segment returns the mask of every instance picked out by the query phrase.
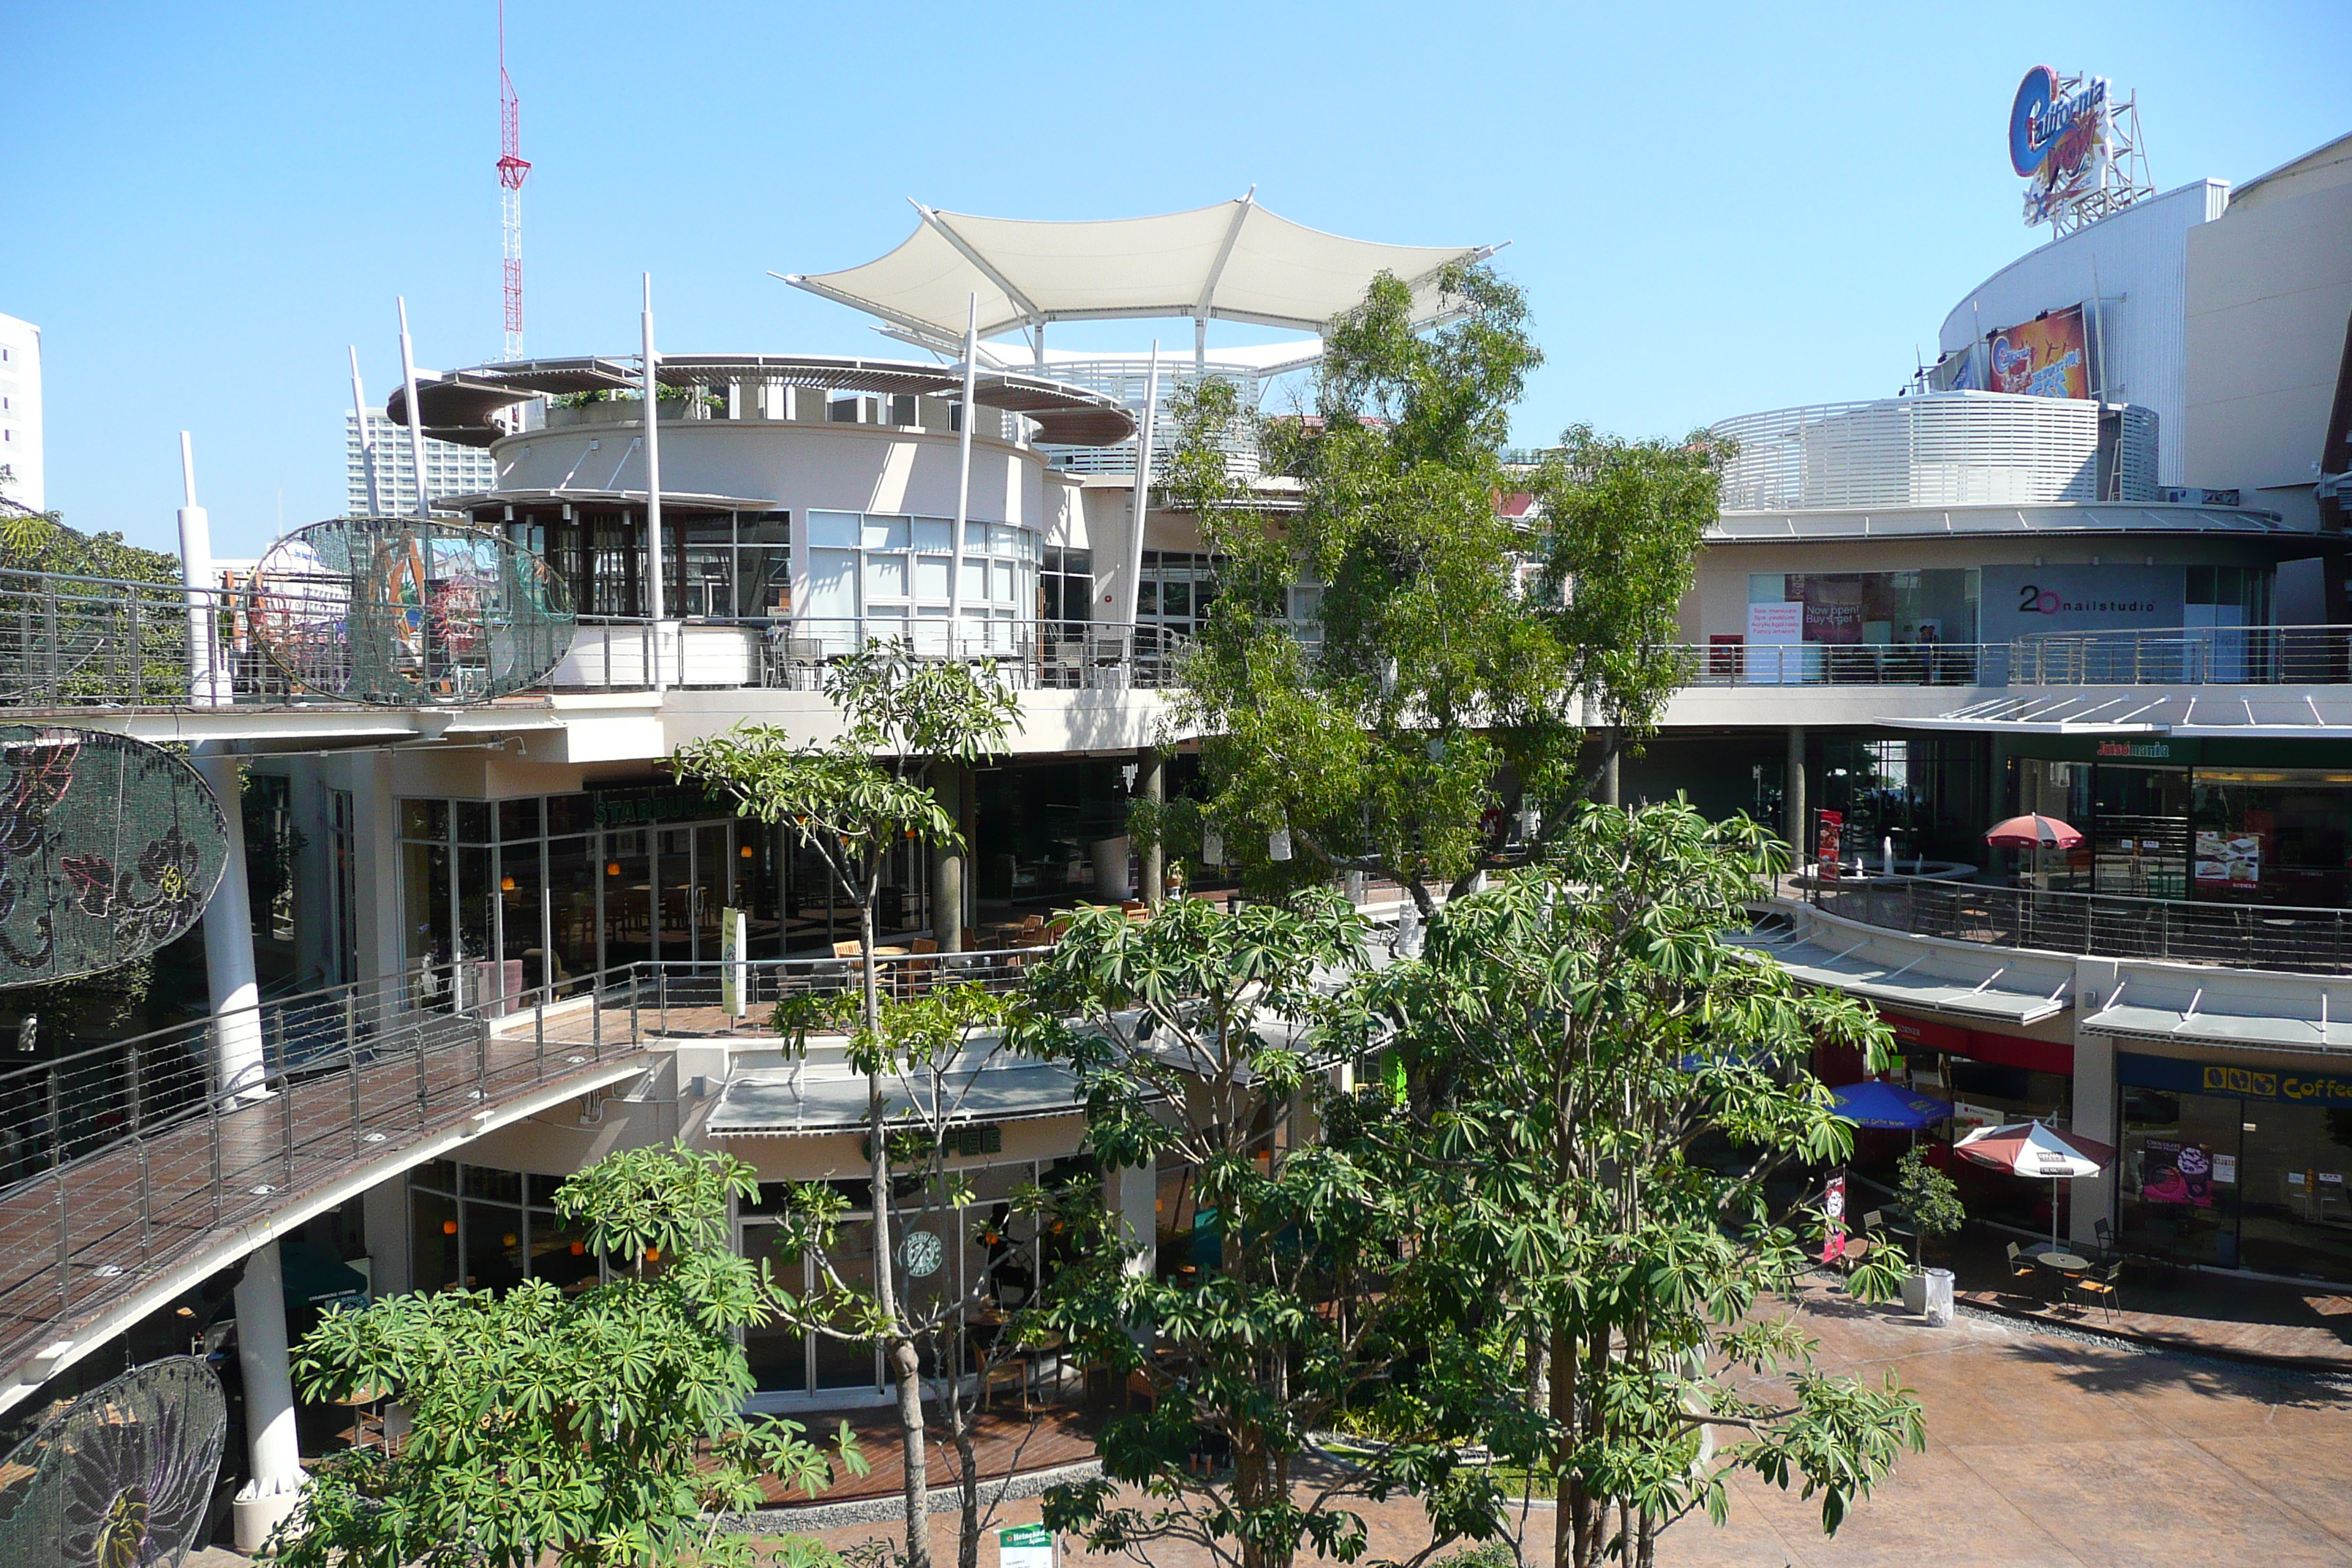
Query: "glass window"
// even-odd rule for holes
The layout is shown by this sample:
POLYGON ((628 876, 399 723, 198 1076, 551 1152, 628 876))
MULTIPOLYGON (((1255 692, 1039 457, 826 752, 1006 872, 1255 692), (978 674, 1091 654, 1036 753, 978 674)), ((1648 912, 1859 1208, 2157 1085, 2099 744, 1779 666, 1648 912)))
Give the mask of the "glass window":
POLYGON ((861 518, 856 513, 813 511, 809 515, 809 542, 815 547, 857 548, 861 542, 861 518))
POLYGON ((423 1292, 436 1291, 458 1283, 458 1205, 455 1198, 413 1187, 411 1193, 412 1220, 411 1289, 423 1292))
POLYGON ((404 961, 409 968, 446 963, 452 954, 452 914, 450 896, 450 850, 440 845, 410 843, 404 846, 404 961))
POLYGON ((588 795, 583 794, 546 797, 547 831, 551 837, 589 832, 595 828, 593 802, 588 795))
POLYGON ((536 839, 541 836, 541 812, 540 797, 499 802, 498 807, 500 841, 509 843, 520 840, 536 839))
POLYGON ((401 803, 402 817, 402 837, 407 839, 443 842, 447 838, 448 802, 441 800, 404 800, 401 803))
POLYGON ((926 556, 918 557, 916 577, 916 595, 919 599, 942 601, 951 599, 952 560, 949 556, 926 556))
MULTIPOLYGON (((821 1335, 814 1342, 815 1386, 820 1389, 872 1388, 878 1383, 878 1357, 871 1342, 845 1342, 821 1335)), ((854 1289, 873 1289, 875 1282, 871 1222, 855 1222, 841 1225, 830 1257, 843 1283, 854 1289)))
POLYGON ((952 519, 917 518, 913 520, 913 548, 924 551, 947 552, 951 550, 952 519))
POLYGON ((465 1204, 464 1257, 467 1289, 504 1290, 521 1281, 525 1274, 526 1257, 521 1208, 467 1199, 465 1204))
POLYGON ((869 514, 863 519, 862 545, 867 551, 904 551, 908 547, 910 532, 910 519, 899 516, 869 514))
POLYGON ((2120 1228, 2126 1247, 2189 1262, 2237 1268, 2242 1112, 2238 1100, 2125 1087, 2123 1092, 2125 1135, 2117 1178, 2120 1228))
POLYGON ((595 840, 584 837, 552 839, 548 847, 549 975, 544 983, 561 987, 567 982, 593 974, 598 969, 597 889, 601 869, 595 859, 595 840))
POLYGON ((478 801, 453 802, 457 838, 462 844, 483 844, 490 841, 490 809, 488 803, 478 801))

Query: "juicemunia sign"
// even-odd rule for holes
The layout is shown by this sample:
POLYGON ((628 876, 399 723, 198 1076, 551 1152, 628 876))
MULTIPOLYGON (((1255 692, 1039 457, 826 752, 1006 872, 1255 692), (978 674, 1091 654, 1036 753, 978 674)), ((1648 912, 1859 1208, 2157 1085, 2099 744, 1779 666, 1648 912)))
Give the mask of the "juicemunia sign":
POLYGON ((1979 637, 1985 643, 2003 643, 2018 637, 2057 632, 2140 630, 2177 627, 2184 624, 2185 571, 2181 566, 2074 565, 2045 566, 1987 566, 1980 571, 1979 637))

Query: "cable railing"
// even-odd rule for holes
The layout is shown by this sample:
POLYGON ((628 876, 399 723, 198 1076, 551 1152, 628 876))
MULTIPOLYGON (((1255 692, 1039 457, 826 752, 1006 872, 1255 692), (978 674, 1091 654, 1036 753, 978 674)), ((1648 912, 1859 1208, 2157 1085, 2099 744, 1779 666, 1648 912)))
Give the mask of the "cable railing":
MULTIPOLYGON (((642 617, 579 616, 562 658, 544 679, 520 694, 646 691, 656 688, 817 689, 827 666, 862 649, 898 640, 921 658, 992 665, 1016 690, 1158 689, 1177 684, 1190 638, 1160 625, 1001 618, 968 614, 961 617, 890 616, 652 621, 642 617)), ((323 651, 312 659, 319 686, 305 685, 266 651, 266 596, 251 589, 185 588, 180 585, 0 569, 0 707, 40 710, 366 707, 328 691, 340 667, 323 651), (209 674, 194 675, 190 643, 191 611, 212 636, 209 674)), ((435 707, 476 700, 442 694, 435 707)))
POLYGON ((2032 686, 2342 684, 2352 680, 2352 626, 2212 626, 2048 633, 2018 639, 2011 653, 2012 684, 2032 686))
POLYGON ((2251 905, 1897 878, 1819 882, 1809 897, 1819 910, 1855 922, 1913 935, 2000 947, 2301 973, 2352 973, 2352 910, 2251 905))
POLYGON ((2011 681, 2011 645, 1948 643, 1857 644, 1800 643, 1759 644, 1723 642, 1705 647, 1684 645, 1676 650, 1685 663, 1687 686, 1702 688, 1755 686, 2006 687, 2011 681))
POLYGON ((646 691, 656 684, 691 689, 819 689, 827 667, 861 651, 896 642, 919 658, 992 666, 1014 690, 1160 689, 1177 684, 1191 638, 1162 625, 1076 621, 869 616, 858 617, 795 616, 788 619, 694 619, 656 624, 641 617, 583 616, 572 649, 545 683, 555 691, 646 691))

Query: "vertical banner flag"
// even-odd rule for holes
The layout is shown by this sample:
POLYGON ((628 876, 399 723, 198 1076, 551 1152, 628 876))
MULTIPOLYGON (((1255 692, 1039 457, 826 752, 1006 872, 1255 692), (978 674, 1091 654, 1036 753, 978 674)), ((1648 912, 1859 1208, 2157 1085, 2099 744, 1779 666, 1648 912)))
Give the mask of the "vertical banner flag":
POLYGON ((749 1012, 749 968, 747 959, 747 918, 744 910, 728 907, 722 910, 720 934, 720 984, 722 1008, 730 1016, 741 1017, 749 1012))
POLYGON ((1814 854, 1818 866, 1818 875, 1822 880, 1835 880, 1839 879, 1843 820, 1843 812, 1822 809, 1817 812, 1814 854))
POLYGON ((1826 1237, 1822 1259, 1823 1263, 1834 1262, 1844 1255, 1846 1234, 1845 1215, 1847 1200, 1845 1173, 1842 1171, 1827 1182, 1823 1201, 1826 1237))

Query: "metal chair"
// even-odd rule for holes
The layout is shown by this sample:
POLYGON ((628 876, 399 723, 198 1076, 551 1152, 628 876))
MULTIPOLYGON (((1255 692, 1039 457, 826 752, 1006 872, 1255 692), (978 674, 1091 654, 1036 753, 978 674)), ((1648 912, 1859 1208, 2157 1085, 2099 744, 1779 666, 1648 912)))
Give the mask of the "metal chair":
POLYGON ((2040 1276, 2039 1267, 2023 1251, 2017 1242, 2008 1243, 2006 1250, 2009 1277, 2012 1281, 2020 1279, 2038 1279, 2040 1276))
POLYGON ((2103 1307, 2111 1322, 2119 1305, 2119 1286, 2124 1265, 2118 1260, 2107 1268, 2104 1274, 2096 1276, 2086 1275, 2069 1279, 2066 1289, 2070 1294, 2079 1294, 2103 1307))

